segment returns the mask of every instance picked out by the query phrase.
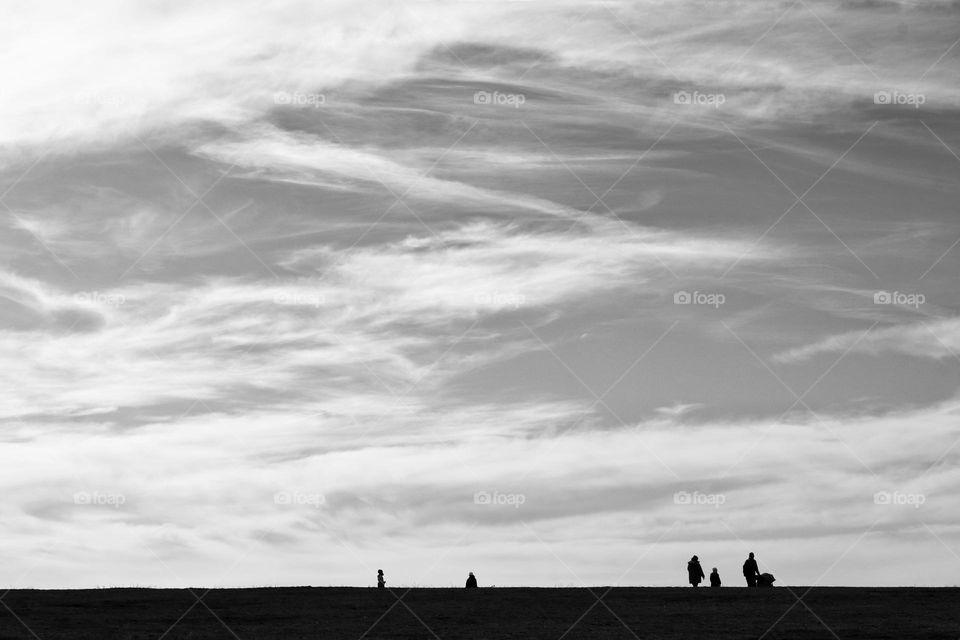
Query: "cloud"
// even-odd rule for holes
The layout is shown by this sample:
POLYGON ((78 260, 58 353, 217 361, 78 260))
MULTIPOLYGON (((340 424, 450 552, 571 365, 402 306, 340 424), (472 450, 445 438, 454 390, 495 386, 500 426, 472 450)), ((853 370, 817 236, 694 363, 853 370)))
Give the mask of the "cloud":
MULTIPOLYGON (((324 188, 370 190, 379 191, 383 189, 396 198, 409 197, 492 208, 528 209, 553 215, 572 217, 578 212, 544 199, 476 187, 460 182, 435 178, 427 175, 430 165, 419 169, 407 163, 399 163, 388 158, 384 152, 349 148, 308 136, 296 136, 267 128, 262 128, 248 134, 247 138, 238 142, 219 141, 200 147, 196 152, 222 163, 260 170, 256 177, 324 188)), ((443 155, 443 150, 438 150, 438 155, 443 155)))
POLYGON ((8 73, 2 78, 7 91, 0 135, 6 144, 43 144, 54 138, 63 150, 81 142, 100 143, 158 127, 202 120, 239 124, 268 109, 276 90, 313 90, 351 80, 387 79, 406 72, 423 52, 437 45, 438 29, 455 36, 477 10, 468 5, 451 11, 442 3, 421 6, 417 11, 369 4, 362 8, 346 3, 326 3, 323 8, 300 2, 284 2, 267 9, 255 3, 209 5, 202 7, 148 5, 137 7, 109 1, 95 3, 82 10, 67 2, 41 8, 21 2, 12 11, 3 36, 8 73), (16 25, 33 24, 30 35, 16 25), (72 59, 71 71, 57 62, 72 59), (135 37, 139 46, 129 47, 130 38, 135 37))
POLYGON ((942 360, 960 357, 960 322, 955 317, 900 325, 872 330, 865 335, 863 331, 834 335, 817 342, 778 353, 773 357, 777 362, 791 363, 803 361, 824 353, 840 353, 851 352, 877 356, 887 353, 901 354, 915 357, 942 360))
POLYGON ((675 419, 694 411, 703 405, 699 403, 679 403, 679 402, 670 406, 658 407, 654 412, 667 418, 675 419))
MULTIPOLYGON (((493 543, 510 563, 496 569, 499 584, 527 584, 531 576, 550 576, 552 563, 540 564, 544 540, 590 582, 614 579, 610 564, 578 555, 588 540, 603 538, 621 554, 661 538, 657 552, 645 562, 646 584, 673 584, 674 555, 695 544, 735 558, 743 553, 737 542, 717 542, 717 518, 761 551, 761 559, 779 575, 799 550, 810 566, 787 572, 790 583, 816 579, 821 567, 806 538, 823 544, 837 536, 858 535, 872 525, 889 547, 898 548, 897 535, 918 526, 918 518, 935 526, 950 519, 958 477, 946 451, 954 439, 955 405, 878 419, 780 424, 761 422, 686 428, 668 420, 614 431, 579 430, 549 437, 544 429, 575 409, 567 404, 539 402, 513 405, 463 406, 452 412, 381 416, 390 426, 370 432, 351 427, 343 415, 292 416, 269 412, 188 414, 175 424, 152 424, 117 436, 103 424, 84 431, 20 426, 30 442, 5 445, 4 484, 10 488, 9 527, 31 539, 14 537, 13 546, 23 551, 55 540, 71 527, 84 526, 48 553, 69 563, 100 557, 109 580, 124 584, 154 574, 157 584, 177 584, 178 573, 213 572, 237 547, 258 549, 237 573, 222 578, 224 584, 243 584, 264 568, 264 556, 283 566, 301 551, 349 550, 350 562, 332 563, 309 582, 361 584, 364 558, 386 557, 396 581, 421 579, 426 565, 414 565, 425 549, 455 545, 432 579, 444 581, 467 556, 493 543), (925 496, 920 508, 875 502, 876 493, 925 496), (156 575, 148 569, 157 554, 177 570, 156 575), (925 438, 913 438, 906 424, 926 423, 925 438), (818 527, 799 525, 817 513, 818 527)), ((47 585, 61 579, 41 566, 25 583, 47 585)), ((860 569, 840 581, 870 582, 860 569)), ((924 537, 927 551, 936 556, 937 541, 924 537)), ((87 585, 82 573, 68 584, 87 585)), ((947 579, 949 565, 932 579, 947 579)))
MULTIPOLYGON (((41 317, 91 318, 54 334, 34 331, 26 345, 18 332, 0 333, 0 351, 12 362, 0 376, 19 391, 17 401, 5 407, 9 415, 20 415, 42 405, 46 411, 84 412, 104 407, 134 406, 190 398, 208 401, 255 380, 290 391, 300 389, 302 373, 369 380, 391 389, 413 383, 459 335, 483 319, 509 314, 540 314, 608 292, 645 287, 650 296, 674 285, 662 280, 661 260, 686 269, 707 269, 743 252, 744 245, 734 240, 701 239, 658 231, 623 232, 620 224, 612 221, 592 223, 593 234, 531 233, 512 225, 479 221, 434 237, 412 237, 384 246, 357 248, 342 255, 327 247, 292 252, 283 265, 304 275, 280 282, 214 277, 199 285, 148 282, 74 293, 52 290, 38 282, 6 275, 13 290, 8 296, 41 317), (55 381, 60 390, 55 398, 44 398, 40 389, 55 381)), ((450 371, 470 361, 475 367, 530 348, 532 336, 508 338, 502 333, 496 346, 488 332, 478 332, 487 339, 468 350, 448 354, 450 371)))
POLYGON ((25 2, 15 5, 2 35, 9 72, 2 77, 7 96, 0 117, 0 138, 8 149, 37 145, 65 151, 83 143, 102 145, 149 131, 205 121, 233 127, 255 121, 275 107, 275 92, 314 92, 351 84, 386 84, 412 76, 425 58, 438 51, 448 59, 448 71, 467 77, 514 76, 529 69, 586 70, 632 79, 640 75, 664 87, 659 112, 677 84, 718 88, 728 94, 727 108, 748 117, 774 117, 780 114, 822 112, 834 103, 869 99, 882 83, 925 92, 938 102, 956 107, 960 94, 947 80, 946 66, 932 66, 950 45, 947 35, 933 29, 941 13, 917 10, 905 13, 928 37, 908 44, 876 38, 894 18, 883 8, 851 9, 830 0, 791 8, 760 2, 721 5, 706 11, 700 3, 623 3, 586 8, 546 2, 504 3, 467 3, 419 2, 401 7, 335 2, 319 7, 291 0, 265 8, 255 3, 221 3, 199 7, 137 6, 103 0, 83 9, 67 3, 37 7, 25 2), (520 43, 536 43, 525 55, 516 55, 520 43), (75 62, 68 70, 60 63, 65 58, 75 62), (844 19, 855 10, 857 21, 844 19), (133 35, 139 45, 128 46, 133 35))

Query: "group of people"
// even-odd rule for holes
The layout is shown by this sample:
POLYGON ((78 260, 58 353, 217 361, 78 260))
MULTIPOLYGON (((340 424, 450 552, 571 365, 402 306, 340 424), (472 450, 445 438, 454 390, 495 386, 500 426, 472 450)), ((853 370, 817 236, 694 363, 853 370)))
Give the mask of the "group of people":
MULTIPOLYGON (((466 581, 465 588, 477 588, 478 584, 473 572, 470 572, 466 581)), ((385 589, 386 585, 383 569, 378 569, 377 584, 378 589, 385 589)))
MULTIPOLYGON (((775 579, 770 573, 761 573, 753 552, 750 553, 743 565, 743 573, 748 587, 772 587, 775 579)), ((706 578, 699 561, 698 556, 694 555, 688 563, 687 567, 688 573, 688 579, 691 586, 696 587, 706 578)), ((720 587, 722 583, 717 568, 713 568, 710 577, 710 587, 720 587)))
MULTIPOLYGON (((772 587, 775 579, 770 573, 761 573, 753 552, 750 553, 743 565, 743 573, 748 587, 772 587)), ((706 577, 700 564, 698 556, 694 555, 687 565, 689 583, 694 587, 698 586, 706 577)), ((718 569, 714 567, 709 577, 711 587, 720 587, 722 584, 718 569)), ((473 572, 469 572, 464 588, 478 588, 477 580, 473 572)), ((385 589, 386 585, 383 569, 379 569, 377 577, 377 585, 379 589, 385 589)))

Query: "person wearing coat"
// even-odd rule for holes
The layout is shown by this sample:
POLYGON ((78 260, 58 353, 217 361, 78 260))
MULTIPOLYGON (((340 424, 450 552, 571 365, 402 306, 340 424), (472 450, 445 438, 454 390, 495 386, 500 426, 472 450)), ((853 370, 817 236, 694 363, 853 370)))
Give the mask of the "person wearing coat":
POLYGON ((758 567, 758 565, 753 552, 750 552, 748 559, 744 562, 743 569, 743 574, 747 582, 747 586, 752 588, 757 586, 757 579, 760 574, 758 567))
POLYGON ((465 587, 468 588, 477 588, 477 581, 473 573, 474 572, 470 572, 466 582, 465 587))
POLYGON ((693 587, 697 587, 701 581, 706 577, 699 562, 698 556, 694 555, 688 563, 687 567, 688 571, 688 576, 689 582, 693 587))

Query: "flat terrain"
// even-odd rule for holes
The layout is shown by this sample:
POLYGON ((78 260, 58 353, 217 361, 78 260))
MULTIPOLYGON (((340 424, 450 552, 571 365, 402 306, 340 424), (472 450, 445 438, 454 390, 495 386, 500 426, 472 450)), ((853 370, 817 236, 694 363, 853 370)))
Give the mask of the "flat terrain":
POLYGON ((896 588, 814 588, 800 602, 796 599, 807 590, 799 587, 750 590, 743 588, 637 588, 553 589, 513 588, 385 590, 353 588, 299 588, 187 590, 119 589, 60 591, 13 590, 0 599, 0 639, 192 639, 220 638, 238 640, 314 638, 321 639, 488 640, 505 639, 532 640, 697 638, 836 639, 960 639, 960 589, 896 588))

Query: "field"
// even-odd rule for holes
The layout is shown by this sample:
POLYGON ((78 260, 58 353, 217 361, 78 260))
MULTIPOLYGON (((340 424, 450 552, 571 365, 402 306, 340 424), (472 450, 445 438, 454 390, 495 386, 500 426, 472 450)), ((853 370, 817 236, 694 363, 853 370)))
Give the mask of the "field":
POLYGON ((239 640, 312 638, 351 640, 389 638, 409 640, 585 639, 764 638, 768 639, 851 638, 903 640, 909 638, 956 640, 960 635, 960 589, 904 588, 814 588, 799 602, 806 589, 800 587, 751 590, 744 588, 624 588, 564 589, 516 588, 377 590, 372 588, 283 588, 190 590, 112 589, 64 591, 12 590, 0 600, 0 640, 110 639, 196 640, 210 638, 239 640))

